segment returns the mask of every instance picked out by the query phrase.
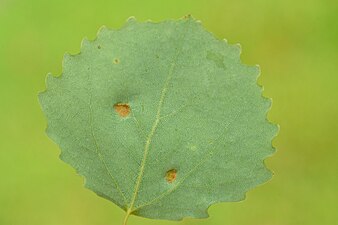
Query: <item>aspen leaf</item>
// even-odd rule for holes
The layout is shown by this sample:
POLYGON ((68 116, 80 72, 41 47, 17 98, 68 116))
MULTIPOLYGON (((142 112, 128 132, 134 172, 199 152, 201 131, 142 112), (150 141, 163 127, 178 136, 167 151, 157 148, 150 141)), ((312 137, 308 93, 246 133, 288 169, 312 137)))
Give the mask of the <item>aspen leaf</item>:
POLYGON ((271 179, 271 173, 265 166, 263 160, 274 152, 271 141, 278 131, 277 126, 270 123, 266 117, 271 104, 270 100, 262 97, 262 88, 256 84, 260 68, 242 64, 240 60, 240 47, 218 39, 203 28, 200 22, 188 16, 178 20, 168 20, 160 23, 146 22, 138 22, 134 19, 129 19, 125 26, 117 30, 102 28, 94 41, 83 40, 79 55, 65 55, 63 63, 63 73, 59 78, 48 74, 46 82, 47 90, 38 96, 48 121, 47 135, 61 148, 61 159, 75 168, 77 172, 85 178, 85 186, 99 195, 113 202, 127 212, 125 224, 130 214, 155 219, 180 220, 185 217, 203 218, 208 216, 207 210, 210 205, 219 202, 230 202, 243 200, 247 191, 271 179))

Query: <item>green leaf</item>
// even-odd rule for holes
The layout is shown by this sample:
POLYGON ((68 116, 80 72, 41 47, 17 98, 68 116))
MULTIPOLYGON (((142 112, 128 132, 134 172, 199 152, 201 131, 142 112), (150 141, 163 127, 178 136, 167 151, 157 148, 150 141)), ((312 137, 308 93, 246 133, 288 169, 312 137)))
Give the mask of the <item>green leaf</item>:
POLYGON ((65 55, 63 63, 63 74, 59 77, 47 76, 47 90, 40 95, 40 101, 48 120, 47 134, 61 147, 61 159, 72 166, 86 179, 85 186, 101 196, 113 202, 126 211, 125 225, 130 214, 157 219, 180 220, 185 217, 203 218, 208 216, 207 210, 210 205, 219 202, 228 202, 244 200, 247 191, 271 178, 271 173, 264 165, 263 160, 275 151, 270 142, 277 132, 277 127, 268 122, 266 115, 272 101, 262 97, 262 88, 257 85, 259 67, 243 65, 240 60, 240 46, 230 45, 223 40, 219 40, 201 26, 200 22, 190 17, 177 20, 170 20, 159 23, 148 22, 140 23, 131 18, 122 29, 117 30, 101 29, 96 40, 92 41, 83 40, 80 55, 65 55))

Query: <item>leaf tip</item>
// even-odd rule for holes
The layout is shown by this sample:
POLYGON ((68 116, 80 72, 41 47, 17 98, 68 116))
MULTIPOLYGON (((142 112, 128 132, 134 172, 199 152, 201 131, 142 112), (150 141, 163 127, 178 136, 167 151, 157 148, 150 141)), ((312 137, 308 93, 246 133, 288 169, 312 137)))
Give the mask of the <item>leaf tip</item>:
POLYGON ((83 47, 86 47, 89 43, 90 42, 88 38, 89 37, 84 37, 81 42, 81 49, 82 51, 83 47))
POLYGON ((189 19, 193 16, 190 14, 186 14, 188 15, 184 15, 183 18, 185 19, 189 19))
POLYGON ((132 23, 137 22, 137 21, 135 16, 132 16, 127 19, 127 23, 132 23))
POLYGON ((242 52, 242 47, 240 43, 236 43, 238 44, 235 44, 235 46, 239 52, 239 56, 242 52))
POLYGON ((103 33, 109 30, 107 26, 103 25, 102 25, 97 32, 97 35, 95 36, 99 37, 101 33, 103 33))

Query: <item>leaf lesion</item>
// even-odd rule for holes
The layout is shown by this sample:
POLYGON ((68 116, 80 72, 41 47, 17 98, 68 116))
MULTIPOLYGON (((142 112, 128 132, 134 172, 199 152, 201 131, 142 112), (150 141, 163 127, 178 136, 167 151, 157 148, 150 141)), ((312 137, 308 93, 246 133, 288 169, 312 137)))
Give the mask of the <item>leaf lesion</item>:
POLYGON ((113 106, 116 112, 119 116, 123 118, 128 117, 131 112, 131 108, 129 104, 127 103, 115 103, 117 104, 113 104, 115 105, 113 106))

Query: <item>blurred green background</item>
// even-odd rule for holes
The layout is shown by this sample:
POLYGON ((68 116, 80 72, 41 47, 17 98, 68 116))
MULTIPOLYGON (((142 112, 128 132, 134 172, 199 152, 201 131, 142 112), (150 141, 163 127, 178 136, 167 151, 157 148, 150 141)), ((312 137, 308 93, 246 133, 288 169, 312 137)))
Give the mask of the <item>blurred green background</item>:
POLYGON ((268 183, 249 192, 244 202, 218 204, 210 208, 210 218, 201 220, 187 219, 181 222, 159 221, 132 217, 129 225, 172 225, 176 224, 193 225, 331 225, 338 224, 338 46, 338 2, 327 0, 250 0, 246 1, 232 0, 143 0, 108 1, 60 0, 56 1, 38 0, 0 0, 0 211, 0 225, 121 225, 124 214, 122 210, 83 187, 83 181, 72 168, 58 159, 59 149, 45 134, 46 121, 37 102, 37 93, 45 88, 45 76, 49 71, 56 75, 61 73, 63 55, 66 51, 74 54, 79 52, 80 44, 83 37, 94 39, 99 28, 103 25, 113 28, 121 27, 129 16, 134 16, 141 21, 149 19, 159 21, 169 18, 179 18, 189 13, 201 20, 206 28, 221 38, 225 38, 231 43, 241 43, 243 50, 242 59, 245 64, 260 64, 262 71, 259 83, 265 86, 264 95, 273 98, 274 103, 268 118, 282 127, 280 133, 273 143, 279 151, 265 162, 275 173, 275 177, 268 183))

